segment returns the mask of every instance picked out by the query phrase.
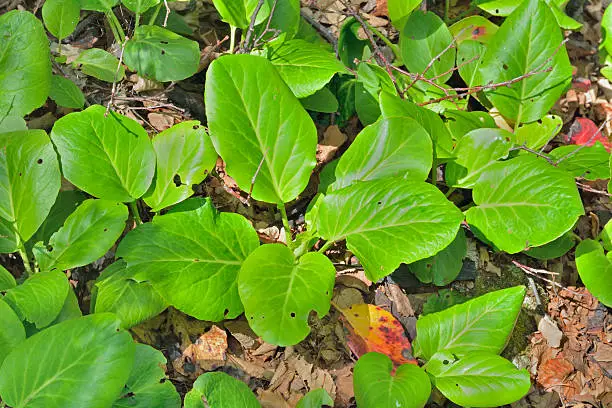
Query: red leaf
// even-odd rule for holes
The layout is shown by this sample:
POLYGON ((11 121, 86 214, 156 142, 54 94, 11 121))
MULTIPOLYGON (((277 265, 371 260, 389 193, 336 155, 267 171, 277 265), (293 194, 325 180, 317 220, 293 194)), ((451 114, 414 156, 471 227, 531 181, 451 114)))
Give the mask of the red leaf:
POLYGON ((587 118, 577 118, 571 126, 568 135, 569 142, 573 144, 592 146, 598 141, 604 145, 609 153, 612 149, 612 143, 599 131, 598 127, 594 122, 587 118))

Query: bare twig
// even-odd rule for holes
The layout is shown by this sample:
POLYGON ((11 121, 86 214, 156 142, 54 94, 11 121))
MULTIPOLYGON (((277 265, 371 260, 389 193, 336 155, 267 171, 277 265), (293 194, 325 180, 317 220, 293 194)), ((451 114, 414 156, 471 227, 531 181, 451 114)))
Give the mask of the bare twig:
POLYGON ((166 28, 168 19, 171 11, 168 4, 167 0, 163 0, 166 12, 163 24, 163 27, 166 28))
POLYGON ((526 265, 524 265, 512 259, 512 263, 517 267, 526 273, 532 276, 548 283, 559 288, 564 289, 571 293, 575 295, 580 295, 579 293, 575 292, 560 284, 554 281, 539 275, 545 272, 548 274, 554 275, 556 273, 538 269, 532 268, 526 265))
POLYGON ((566 160, 575 155, 581 150, 587 147, 591 144, 598 134, 601 134, 601 132, 606 125, 610 120, 610 118, 607 118, 601 125, 590 137, 587 141, 587 142, 581 145, 576 149, 561 157, 553 164, 557 165, 563 161, 566 160))
POLYGON ((251 48, 250 45, 251 39, 253 35, 255 27, 257 15, 258 15, 265 1, 266 0, 259 0, 259 1, 251 17, 250 23, 246 33, 245 39, 240 52, 245 54, 250 52, 251 48))
POLYGON ((469 59, 469 60, 465 61, 460 64, 456 66, 454 66, 450 69, 431 78, 432 81, 436 81, 435 80, 448 74, 458 70, 472 62, 477 61, 480 57, 480 55, 476 55, 469 59))
POLYGON ((554 166, 555 164, 553 159, 549 156, 539 151, 534 150, 526 146, 526 144, 522 144, 524 145, 514 147, 510 149, 510 151, 523 150, 543 158, 550 164, 554 166))
POLYGON ((253 44, 253 48, 256 48, 265 35, 270 32, 274 32, 273 37, 279 35, 280 31, 275 29, 271 29, 270 26, 276 7, 278 0, 274 0, 274 2, 270 11, 265 28, 264 29, 260 35, 256 38, 253 44))
POLYGON ((337 39, 327 28, 317 21, 303 11, 301 11, 301 15, 309 24, 315 28, 320 35, 332 45, 337 54, 337 39))
POLYGON ((581 190, 609 197, 612 197, 612 194, 609 193, 605 191, 595 189, 586 184, 580 183, 581 182, 576 182, 576 184, 581 190))
POLYGON ((117 83, 121 66, 122 66, 122 61, 124 53, 125 45, 129 39, 126 35, 125 40, 122 44, 118 63, 114 77, 109 102, 108 102, 106 111, 104 116, 107 117, 110 111, 111 106, 114 100, 117 88, 117 83))
POLYGON ((263 153, 261 160, 251 180, 251 183, 249 191, 246 199, 247 207, 249 204, 250 200, 254 186, 255 183, 258 175, 265 160, 268 149, 269 148, 266 148, 263 153))

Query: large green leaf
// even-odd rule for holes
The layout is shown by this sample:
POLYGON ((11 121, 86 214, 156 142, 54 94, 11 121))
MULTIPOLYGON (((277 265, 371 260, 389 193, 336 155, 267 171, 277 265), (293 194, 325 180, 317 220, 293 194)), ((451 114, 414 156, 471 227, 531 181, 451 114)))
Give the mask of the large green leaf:
POLYGON ((500 112, 504 116, 518 123, 532 122, 543 117, 554 104, 570 83, 572 71, 567 52, 562 45, 562 34, 547 4, 541 0, 526 0, 506 19, 489 44, 483 57, 479 74, 480 84, 497 83, 514 79, 534 70, 545 71, 529 77, 513 84, 486 91, 487 97, 500 112))
POLYGON ((137 72, 142 76, 149 77, 161 82, 182 80, 191 76, 196 73, 199 65, 200 57, 199 47, 197 42, 190 40, 162 27, 147 25, 141 25, 136 29, 133 37, 125 44, 124 59, 128 67, 137 72))
POLYGON ((26 337, 25 329, 17 315, 9 305, 0 296, 0 366, 10 351, 22 342, 26 337))
POLYGON ((36 326, 36 328, 42 328, 48 326, 59 314, 64 305, 70 287, 65 275, 60 271, 35 273, 22 284, 6 291, 4 299, 15 311, 21 320, 26 320, 36 326))
POLYGON ((467 251, 467 243, 464 231, 460 229, 457 234, 456 238, 445 248, 432 257, 426 258, 408 265, 411 272, 415 274, 420 281, 426 283, 433 283, 438 286, 445 286, 454 280, 459 274, 463 265, 463 260, 467 251))
MULTIPOLYGON (((221 19, 232 26, 240 28, 244 30, 248 28, 250 23, 251 18, 258 4, 259 0, 242 0, 238 1, 234 0, 213 0, 213 4, 221 16, 221 19)), ((263 4, 256 17, 255 23, 258 24, 264 22, 268 17, 270 13, 270 2, 266 0, 263 4)))
POLYGON ((446 82, 452 74, 451 69, 455 66, 456 48, 449 48, 453 38, 448 28, 440 18, 434 12, 424 12, 419 10, 412 13, 400 33, 400 44, 402 60, 410 72, 417 73, 423 73, 429 64, 433 61, 424 76, 430 78, 438 77, 435 81, 441 83, 446 82))
POLYGON ((449 30, 456 39, 458 45, 467 40, 475 40, 485 44, 489 42, 489 41, 499 28, 498 26, 483 16, 477 15, 473 15, 464 18, 452 25, 449 30))
POLYGON ((606 179, 610 177, 610 165, 609 167, 610 154, 606 149, 601 142, 597 142, 592 146, 583 146, 571 145, 561 146, 551 151, 550 156, 557 160, 563 159, 558 163, 558 167, 565 170, 575 177, 581 177, 589 180, 606 179))
POLYGON ((121 81, 125 76, 125 70, 123 65, 119 65, 119 60, 113 55, 103 49, 95 48, 91 48, 82 52, 73 63, 73 66, 78 67, 85 74, 106 82, 110 82, 121 81))
POLYGON ((498 128, 494 120, 488 112, 475 111, 445 110, 443 115, 445 124, 451 134, 453 139, 459 140, 471 131, 483 128, 498 128))
POLYGON ((407 181, 402 179, 390 178, 363 182, 333 192, 322 199, 315 220, 317 230, 324 239, 336 241, 346 239, 348 248, 357 256, 363 265, 367 276, 374 281, 392 273, 402 262, 409 263, 434 255, 452 242, 456 235, 463 217, 460 211, 435 187, 428 183, 407 181))
POLYGON ((509 361, 497 355, 485 352, 474 352, 457 359, 453 353, 448 351, 442 351, 434 355, 424 368, 432 377, 432 382, 440 391, 443 395, 456 404, 468 407, 490 407, 493 400, 495 405, 501 406, 517 401, 527 394, 531 385, 529 372, 525 369, 519 370, 509 361))
POLYGON ((3 374, 0 378, 0 395, 5 403, 15 408, 44 408, 51 407, 74 408, 107 408, 117 399, 127 380, 133 363, 134 345, 132 338, 126 331, 120 331, 118 320, 111 314, 87 316, 63 322, 34 335, 15 348, 6 358, 0 370, 3 374))
POLYGON ((424 407, 428 400, 431 392, 431 385, 428 375, 416 365, 408 364, 401 365, 392 376, 393 363, 386 355, 373 352, 362 355, 355 365, 353 381, 356 401, 359 407, 385 407, 420 408, 424 407))
POLYGON ((13 227, 12 224, 0 217, 0 253, 10 253, 18 251, 19 240, 18 236, 13 227))
POLYGON ((359 119, 363 126, 367 126, 376 122, 382 114, 379 105, 378 98, 372 95, 366 88, 362 82, 358 81, 355 85, 355 109, 359 118, 359 119))
POLYGON ((181 408, 181 399, 172 382, 167 380, 166 374, 164 368, 167 362, 163 354, 159 351, 148 345, 142 344, 136 344, 135 348, 134 361, 131 371, 121 395, 112 405, 113 408, 181 408))
POLYGON ((582 281, 587 289, 600 301, 608 307, 612 307, 612 261, 609 255, 605 255, 602 246, 596 241, 588 239, 581 242, 576 249, 576 266, 582 281))
POLYGON ((486 50, 486 45, 474 40, 465 40, 458 45, 457 56, 458 72, 468 87, 472 87, 478 79, 477 75, 481 60, 486 50))
POLYGON ((44 23, 49 32, 59 40, 61 40, 69 36, 75 29, 79 21, 81 8, 80 5, 79 0, 46 0, 42 7, 42 15, 44 23))
POLYGON ((572 228, 579 217, 584 211, 580 197, 572 177, 563 170, 554 167, 542 159, 532 155, 523 155, 507 161, 493 164, 484 172, 474 186, 473 199, 477 206, 467 210, 466 219, 469 225, 475 228, 500 249, 509 253, 516 253, 533 246, 540 246, 556 239, 572 228))
POLYGON ((388 15, 395 27, 401 30, 405 23, 407 17, 421 4, 422 0, 388 0, 387 3, 388 11, 388 15))
POLYGON ((13 224, 15 230, 20 236, 22 241, 28 240, 36 231, 43 222, 52 207, 59 190, 61 182, 61 177, 57 157, 52 144, 45 132, 41 130, 24 131, 0 134, 0 217, 7 221, 7 225, 13 224))
POLYGON ((107 12, 111 11, 112 7, 118 4, 120 0, 80 0, 81 8, 84 10, 89 10, 101 12, 107 12))
POLYGON ((338 101, 335 95, 330 91, 328 87, 324 87, 313 94, 305 98, 300 99, 300 102, 305 109, 317 112, 334 113, 338 111, 339 105, 338 101))
POLYGON ((282 244, 268 244, 257 248, 244 262, 240 271, 238 286, 240 297, 244 305, 246 316, 252 329, 268 343, 284 346, 297 344, 309 334, 308 317, 311 310, 315 310, 320 317, 326 315, 329 309, 335 280, 335 267, 322 253, 307 253, 296 261, 291 250, 282 244))
POLYGON ((133 277, 138 281, 148 280, 171 305, 190 315, 202 320, 220 321, 226 318, 232 319, 242 313, 243 309, 238 293, 237 283, 240 267, 249 254, 258 247, 259 241, 256 232, 245 218, 237 214, 227 213, 217 214, 209 199, 205 205, 194 210, 175 213, 155 217, 152 222, 140 226, 128 233, 119 246, 117 256, 125 259, 133 277))
POLYGON ((123 4, 130 10, 137 14, 141 14, 153 7, 159 4, 162 0, 122 0, 122 4, 123 4))
POLYGON ((102 257, 114 244, 125 228, 128 215, 127 207, 121 203, 108 200, 100 200, 90 199, 83 202, 67 219, 64 225, 52 236, 47 244, 40 242, 34 246, 33 252, 42 271, 55 269, 64 270, 88 264, 102 257))
POLYGON ((313 94, 327 84, 334 75, 339 72, 346 72, 344 65, 337 59, 335 55, 319 46, 303 40, 295 39, 283 43, 277 47, 273 47, 270 51, 270 60, 296 97, 303 98, 313 94))
POLYGON ((69 79, 57 75, 53 75, 52 80, 52 87, 50 91, 49 97, 55 101, 57 105, 64 107, 76 109, 82 109, 85 102, 85 98, 79 87, 69 79))
MULTIPOLYGON (((278 35, 272 30, 277 30, 285 36, 285 40, 289 40, 295 37, 299 29, 301 17, 300 14, 300 0, 287 0, 279 1, 269 0, 269 4, 274 5, 273 14, 265 21, 255 27, 255 33, 265 41, 270 39, 278 35), (268 32, 264 33, 267 27, 268 32)), ((261 13, 265 12, 263 6, 261 13)))
POLYGON ((418 335, 414 343, 414 355, 429 360, 436 352, 445 351, 459 355, 465 355, 479 351, 498 354, 503 350, 512 331, 521 308, 525 292, 525 286, 517 286, 492 292, 439 312, 421 316, 417 322, 417 331, 418 335))
POLYGON ((515 137, 514 140, 517 145, 523 145, 529 148, 538 150, 545 146, 561 130, 563 123, 562 118, 556 115, 546 115, 540 120, 519 126, 515 133, 515 137))
POLYGON ((215 408, 260 408, 261 406, 253 393, 246 384, 238 380, 223 372, 209 372, 200 375, 194 383, 192 390, 188 392, 185 396, 184 408, 202 408, 206 407, 215 408), (207 402, 206 406, 203 401, 204 397, 207 402))
POLYGON ((12 274, 1 265, 0 266, 0 291, 4 291, 8 289, 12 288, 16 286, 16 282, 15 279, 12 274))
POLYGON ((554 240, 542 246, 529 248, 529 250, 523 252, 533 258, 545 260, 558 258, 565 254, 575 246, 575 239, 573 234, 571 231, 554 240))
POLYGON ((315 126, 307 113, 276 71, 273 65, 264 58, 251 55, 230 55, 215 60, 208 69, 206 82, 205 103, 209 129, 214 146, 225 162, 228 174, 234 178, 241 189, 245 191, 252 189, 252 197, 257 200, 276 203, 292 201, 305 188, 315 164, 317 137, 315 126))
POLYGON ((64 177, 82 190, 99 198, 125 202, 130 202, 142 196, 149 189, 155 170, 155 153, 145 130, 134 120, 113 112, 105 116, 106 109, 99 105, 94 105, 81 112, 72 113, 56 121, 51 133, 51 137, 60 155, 64 177))
POLYGON ((0 69, 0 118, 8 115, 25 116, 45 103, 48 95, 51 83, 51 62, 49 44, 42 22, 29 12, 13 10, 0 16, 0 69))
POLYGON ((308 392, 298 403, 295 408, 320 408, 323 406, 328 406, 333 407, 334 403, 333 399, 329 395, 326 390, 322 388, 318 388, 308 392))

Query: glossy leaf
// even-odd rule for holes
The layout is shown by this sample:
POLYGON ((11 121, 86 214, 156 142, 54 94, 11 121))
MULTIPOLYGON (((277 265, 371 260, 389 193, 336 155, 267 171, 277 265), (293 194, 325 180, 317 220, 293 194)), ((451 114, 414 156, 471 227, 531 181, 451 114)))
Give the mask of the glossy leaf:
POLYGON ((115 201, 130 202, 142 196, 148 189, 155 171, 155 153, 145 130, 134 120, 113 112, 105 116, 106 109, 99 105, 94 105, 81 112, 72 113, 56 121, 51 133, 51 137, 60 155, 64 177, 82 190, 96 197, 115 201))
POLYGON ((316 217, 315 223, 317 230, 324 239, 336 241, 346 239, 348 249, 358 257, 365 269, 366 274, 371 280, 375 281, 393 272, 402 262, 410 263, 433 255, 449 245, 455 237, 463 218, 461 212, 433 185, 422 182, 414 182, 391 178, 362 182, 333 192, 322 199, 316 217))
POLYGON ((336 97, 327 87, 323 87, 323 88, 317 91, 313 94, 307 97, 300 99, 300 102, 304 108, 311 111, 329 113, 333 113, 338 111, 339 105, 338 101, 336 97))
POLYGON ((252 197, 257 200, 274 203, 291 201, 305 188, 316 162, 315 158, 317 139, 314 123, 276 71, 273 65, 264 58, 251 55, 231 55, 214 60, 207 72, 205 102, 209 128, 213 145, 225 162, 228 174, 233 177, 243 191, 252 190, 252 197))
POLYGON ((445 110, 444 114, 443 114, 446 127, 452 135, 453 139, 458 140, 473 130, 484 128, 498 128, 494 120, 488 112, 473 111, 469 112, 457 110, 445 110))
POLYGON ((125 228, 128 215, 127 207, 121 203, 108 200, 100 200, 90 199, 83 202, 66 220, 63 226, 52 236, 47 244, 40 242, 34 246, 33 251, 41 270, 64 270, 86 265, 102 257, 114 244, 125 228))
POLYGON ((526 123, 540 119, 547 113, 570 83, 572 71, 566 49, 561 45, 563 38, 552 13, 546 3, 541 0, 526 0, 506 19, 487 47, 486 53, 483 57, 479 77, 481 85, 491 82, 497 83, 513 79, 531 71, 547 69, 547 71, 531 76, 508 87, 504 86, 486 92, 487 97, 500 112, 504 116, 518 123, 526 123))
POLYGON ((464 18, 452 25, 449 29, 450 32, 456 39, 457 44, 461 44, 464 40, 472 40, 487 44, 497 31, 499 27, 484 17, 479 15, 473 15, 468 17, 464 18))
POLYGON ((119 330, 119 323, 112 314, 87 316, 62 322, 30 337, 14 349, 6 358, 0 370, 3 374, 0 378, 0 395, 5 403, 13 407, 43 408, 48 407, 81 408, 105 408, 110 406, 119 395, 125 384, 133 364, 134 342, 127 332, 119 330))
MULTIPOLYGON (((251 18, 258 4, 258 0, 244 0, 240 1, 230 0, 213 0, 214 7, 219 13, 222 20, 235 27, 243 29, 247 29, 250 23, 251 18)), ((270 5, 266 0, 262 6, 256 17, 256 24, 264 22, 268 17, 270 13, 270 5)))
POLYGON ((27 125, 25 121, 22 117, 13 115, 8 115, 0 118, 0 133, 6 133, 18 131, 24 131, 28 130, 27 125))
POLYGON ((598 237, 599 240, 601 240, 603 247, 608 251, 612 251, 612 222, 608 221, 601 232, 598 237))
POLYGON ((48 31, 59 40, 61 40, 69 36, 75 29, 79 21, 81 8, 80 5, 79 0, 46 0, 42 7, 42 15, 44 23, 48 31))
POLYGON ((44 104, 49 93, 51 82, 51 61, 48 40, 42 23, 32 14, 26 11, 13 10, 0 15, 0 49, 2 53, 0 60, 0 118, 9 115, 22 117, 30 113, 44 104))
MULTIPOLYGON (((275 36, 274 31, 266 33, 264 33, 264 29, 273 30, 279 30, 279 32, 285 35, 285 40, 291 40, 298 33, 301 18, 300 13, 300 0, 287 0, 274 2, 269 0, 268 4, 274 5, 274 11, 271 17, 267 18, 255 27, 255 33, 259 36, 263 35, 262 39, 269 40, 275 36)), ((267 5, 264 4, 260 12, 262 16, 267 11, 263 8, 267 5)), ((259 19, 261 19, 260 13, 258 15, 259 19)))
POLYGON ((118 4, 120 0, 80 0, 81 9, 85 10, 89 10, 101 12, 106 12, 111 11, 112 7, 118 4))
POLYGON ((12 274, 1 265, 0 266, 0 291, 4 291, 8 289, 10 289, 16 286, 16 282, 15 279, 12 274))
POLYGON ((262 245, 249 255, 242 265, 238 281, 238 288, 245 310, 245 314, 253 331, 263 338, 266 342, 283 346, 297 344, 309 334, 308 317, 312 309, 321 317, 325 316, 329 310, 335 278, 335 267, 322 253, 308 253, 296 260, 291 250, 286 246, 279 244, 262 245))
POLYGON ((440 391, 443 395, 456 404, 463 406, 476 407, 490 407, 494 400, 496 405, 505 405, 517 401, 527 394, 531 386, 530 373, 525 369, 519 370, 509 361, 494 354, 483 352, 474 352, 457 359, 453 353, 448 351, 443 351, 434 355, 424 368, 433 377, 432 382, 440 391))
POLYGON ((0 297, 0 328, 3 328, 0 331, 0 367, 8 354, 26 338, 26 333, 20 319, 10 306, 0 297))
POLYGON ((364 127, 376 122, 381 115, 381 113, 377 97, 373 96, 367 89, 362 82, 357 81, 355 85, 355 109, 360 121, 364 127))
POLYGON ((126 6, 127 8, 135 13, 140 14, 157 5, 162 1, 160 0, 122 0, 122 4, 126 6))
POLYGON ((487 47, 483 44, 474 40, 466 40, 458 45, 457 60, 459 68, 458 69, 459 74, 469 88, 475 85, 478 79, 478 69, 483 56, 487 47))
POLYGON ((223 372, 208 372, 199 376, 193 385, 193 389, 185 395, 185 401, 184 408, 204 408, 203 397, 207 402, 209 408, 233 408, 237 407, 246 408, 260 408, 261 406, 252 392, 247 385, 240 381, 223 372))
POLYGON ((333 407, 334 403, 333 399, 329 395, 326 390, 322 388, 318 388, 310 391, 300 400, 296 406, 296 408, 320 408, 324 406, 328 406, 333 407))
POLYGON ((417 337, 413 344, 415 356, 429 360, 437 352, 444 351, 461 355, 467 355, 473 352, 485 352, 493 354, 498 354, 503 350, 512 331, 521 308, 525 292, 525 286, 517 286, 492 292, 439 312, 421 316, 417 322, 417 337))
POLYGON ((379 353, 368 353, 361 357, 355 365, 353 381, 356 401, 359 407, 395 407, 418 408, 424 407, 428 400, 431 392, 431 384, 428 376, 422 369, 415 365, 407 364, 400 366, 393 375, 391 375, 393 364, 387 356, 379 353))
POLYGON ((125 44, 124 59, 127 66, 136 71, 142 76, 154 79, 161 82, 182 80, 191 76, 197 72, 200 59, 200 52, 198 43, 174 33, 162 27, 146 25, 141 25, 135 31, 134 36, 125 44))
POLYGON ((463 260, 467 251, 467 243, 465 234, 461 228, 455 238, 448 246, 433 256, 413 263, 407 266, 411 272, 415 274, 420 281, 424 283, 433 283, 438 286, 445 286, 454 280, 459 274, 463 265, 463 260))
POLYGON ((576 247, 576 266, 581 279, 585 286, 600 302, 609 307, 612 307, 612 261, 609 256, 606 256, 602 247, 599 243, 593 240, 588 239, 583 241, 576 247))
POLYGON ((76 84, 70 80, 61 76, 53 75, 51 80, 52 86, 50 92, 49 97, 55 101, 57 105, 68 108, 78 109, 82 109, 85 102, 85 98, 82 92, 76 84))
POLYGON ((575 243, 572 232, 568 232, 555 240, 542 246, 529 248, 529 250, 523 252, 533 258, 545 260, 558 258, 562 256, 574 247, 575 243))
POLYGON ((538 150, 545 146, 561 130, 563 123, 561 117, 554 115, 546 115, 539 121, 521 125, 516 131, 514 140, 517 145, 523 145, 532 149, 538 150))
POLYGON ((91 48, 82 52, 73 63, 73 66, 77 67, 85 74, 100 80, 111 83, 115 81, 121 81, 125 76, 125 70, 123 66, 119 66, 119 60, 113 55, 102 49, 96 48, 91 48))
POLYGON ((402 29, 405 23, 407 17, 421 4, 422 0, 388 0, 387 3, 388 11, 388 15, 391 20, 396 28, 402 29))
POLYGON ((557 160, 563 159, 558 163, 558 167, 566 171, 575 177, 581 177, 589 180, 606 179, 610 177, 610 165, 609 167, 610 154, 602 144, 598 142, 592 146, 583 146, 571 145, 561 146, 550 152, 550 156, 557 160))
POLYGON ((152 142, 157 158, 157 164, 155 176, 153 183, 144 197, 145 202, 156 212, 181 201, 193 194, 192 186, 198 184, 203 181, 216 163, 217 154, 204 127, 197 121, 184 121, 162 132, 155 137, 152 142))
POLYGON ((467 210, 466 219, 469 225, 475 228, 500 249, 509 253, 516 253, 532 246, 540 246, 552 241, 569 231, 584 212, 581 199, 572 177, 562 170, 552 166, 543 159, 530 155, 523 155, 507 161, 493 164, 484 172, 474 186, 472 199, 478 205, 467 210))
POLYGON ((259 241, 256 232, 245 218, 237 214, 227 213, 217 213, 209 199, 205 205, 195 210, 156 216, 151 223, 144 224, 131 231, 122 241, 117 251, 117 255, 126 261, 132 277, 137 281, 148 280, 169 304, 186 313, 201 320, 217 321, 234 318, 243 312, 243 308, 238 295, 237 280, 240 267, 249 254, 258 247, 259 241), (204 297, 207 301, 201 302, 204 297))

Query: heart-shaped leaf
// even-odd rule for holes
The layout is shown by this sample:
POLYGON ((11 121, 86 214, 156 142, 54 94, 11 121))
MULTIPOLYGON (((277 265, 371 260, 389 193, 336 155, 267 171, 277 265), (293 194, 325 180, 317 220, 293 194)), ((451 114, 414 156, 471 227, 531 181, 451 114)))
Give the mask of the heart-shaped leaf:
POLYGON ((204 408, 203 397, 207 402, 207 406, 211 408, 233 408, 237 407, 246 408, 262 408, 253 393, 246 384, 238 380, 223 372, 208 372, 199 376, 197 380, 194 382, 192 390, 185 395, 185 399, 184 408, 204 408))
POLYGON ((153 7, 159 4, 162 0, 122 0, 122 4, 123 4, 130 10, 137 14, 141 14, 153 7))
POLYGON ((227 318, 232 319, 242 313, 243 307, 238 294, 237 281, 240 267, 249 254, 259 246, 258 236, 248 221, 238 214, 216 212, 208 199, 205 205, 194 210, 168 214, 155 217, 152 222, 140 226, 128 233, 119 246, 116 256, 124 258, 133 277, 138 281, 146 280, 151 282, 156 290, 173 306, 188 314, 201 320, 219 321, 227 318))
POLYGON ((121 203, 108 200, 99 200, 91 199, 83 202, 67 219, 64 225, 52 236, 47 244, 40 242, 34 246, 33 252, 42 271, 55 269, 64 270, 88 264, 102 257, 114 244, 125 228, 125 223, 128 217, 127 207, 121 203))
POLYGON ((308 317, 311 310, 315 310, 320 317, 325 316, 329 310, 335 278, 335 269, 330 260, 320 253, 307 253, 296 261, 291 249, 281 244, 268 244, 257 248, 244 262, 240 271, 238 286, 240 297, 244 305, 246 316, 252 329, 267 342, 283 346, 296 344, 305 338, 310 331, 308 324, 308 317))
POLYGON ((152 142, 157 156, 157 165, 154 181, 144 198, 145 202, 152 207, 152 211, 157 212, 181 201, 193 194, 192 186, 203 181, 216 162, 217 154, 204 127, 197 121, 184 121, 162 132, 155 137, 152 142))
POLYGON ((424 368, 433 377, 432 382, 439 389, 443 395, 456 404, 463 406, 476 407, 490 407, 493 400, 495 405, 506 405, 517 401, 527 394, 531 385, 530 374, 526 369, 519 370, 509 361, 497 355, 484 352, 474 352, 457 359, 453 353, 448 351, 442 351, 433 356, 424 368))
POLYGON ((518 286, 495 291, 439 312, 421 316, 417 322, 417 330, 418 336, 413 344, 415 356, 429 360, 436 352, 445 351, 459 355, 464 355, 479 351, 498 354, 502 351, 513 328, 522 304, 525 293, 525 286, 518 286))
POLYGON ((569 231, 584 212, 581 199, 572 177, 562 170, 552 166, 543 159, 530 155, 523 155, 507 161, 493 164, 484 172, 474 186, 473 199, 477 206, 467 210, 466 219, 469 225, 475 228, 500 249, 509 253, 516 253, 533 246, 540 246, 552 241, 569 231))
POLYGON ((361 407, 395 407, 418 408, 424 407, 428 400, 431 392, 431 385, 428 375, 418 366, 411 364, 402 365, 396 371, 394 376, 390 375, 394 365, 387 356, 379 353, 368 353, 359 358, 355 366, 353 381, 357 405, 361 407))
POLYGON ((42 23, 32 14, 26 11, 12 10, 0 16, 0 49, 2 53, 0 60, 0 118, 9 115, 23 117, 44 104, 48 96, 51 84, 51 61, 48 40, 42 23))
POLYGON ((589 180, 606 179, 610 177, 610 169, 609 165, 610 155, 602 143, 598 142, 591 146, 581 146, 573 145, 561 146, 550 152, 550 156, 558 160, 563 159, 558 163, 558 167, 565 170, 575 177, 581 177, 589 180))
POLYGON ((1 265, 0 266, 0 291, 4 291, 8 289, 10 289, 16 286, 16 282, 15 279, 12 274, 1 265))
POLYGON ((106 109, 99 105, 94 105, 81 112, 72 113, 56 121, 51 133, 51 137, 60 155, 64 177, 82 190, 96 197, 115 201, 130 202, 142 196, 148 189, 155 171, 155 153, 145 130, 134 120, 113 112, 105 116, 106 109))
POLYGON ((52 78, 52 86, 50 92, 49 97, 55 101, 57 105, 64 107, 76 109, 82 109, 85 102, 85 98, 82 92, 76 84, 70 80, 61 76, 53 75, 52 78))
POLYGON ((576 247, 576 264, 581 280, 589 291, 600 301, 608 307, 612 307, 612 262, 610 255, 606 256, 602 247, 597 241, 588 239, 583 241, 576 247))
POLYGON ((25 329, 17 315, 9 305, 0 297, 0 326, 3 330, 0 330, 0 366, 10 351, 22 342, 26 337, 25 329))
POLYGON ((546 115, 541 120, 519 126, 515 133, 514 140, 516 145, 523 145, 532 149, 538 150, 545 146, 554 136, 558 134, 562 127, 563 123, 561 117, 554 115, 546 115))
POLYGON ((73 66, 78 67, 85 74, 106 82, 110 82, 121 81, 125 76, 125 70, 123 65, 119 66, 119 60, 113 55, 102 49, 96 48, 91 48, 82 52, 73 63, 73 66))
POLYGON ((59 40, 61 40, 69 36, 75 29, 79 21, 81 8, 80 5, 79 0, 46 0, 42 7, 42 15, 44 23, 49 32, 59 40))
POLYGON ((408 267, 412 273, 414 273, 421 282, 426 283, 433 283, 438 286, 445 286, 454 280, 459 274, 463 265, 463 260, 467 251, 467 243, 464 231, 460 229, 457 234, 456 238, 445 248, 432 257, 427 258, 410 264, 408 267))
POLYGON ((125 384, 133 364, 134 342, 127 332, 119 330, 119 321, 111 314, 96 314, 66 321, 38 333, 27 339, 13 350, 6 358, 0 370, 3 374, 0 378, 0 395, 5 403, 13 407, 74 407, 107 408, 117 399, 125 384))
POLYGON ((334 241, 346 239, 348 248, 358 257, 364 267, 367 276, 374 281, 390 274, 403 262, 410 263, 433 255, 449 245, 455 237, 463 218, 461 212, 436 188, 430 184, 391 178, 361 182, 331 193, 323 198, 316 214, 315 225, 322 238, 334 241))
POLYGON ((234 178, 241 189, 245 191, 252 189, 252 197, 257 200, 275 203, 292 201, 305 188, 315 164, 317 137, 315 126, 307 113, 276 71, 273 65, 264 58, 251 55, 229 55, 215 60, 208 69, 205 94, 205 104, 211 138, 216 149, 225 162, 228 174, 234 178))
POLYGON ((295 408, 320 408, 324 406, 328 406, 333 407, 334 403, 333 399, 329 395, 325 389, 320 388, 309 391, 302 399, 301 398, 295 408))
MULTIPOLYGON (((222 20, 226 22, 232 26, 240 28, 244 30, 248 28, 250 23, 251 18, 257 8, 259 1, 257 0, 243 0, 239 1, 231 0, 213 0, 213 4, 220 15, 222 20)), ((270 13, 270 3, 268 1, 264 1, 256 17, 255 23, 259 24, 267 20, 270 13)))
POLYGON ((141 25, 135 31, 133 38, 126 43, 124 54, 124 58, 126 65, 141 75, 161 82, 182 80, 191 76, 197 72, 200 58, 199 44, 164 28, 151 25, 141 25))

